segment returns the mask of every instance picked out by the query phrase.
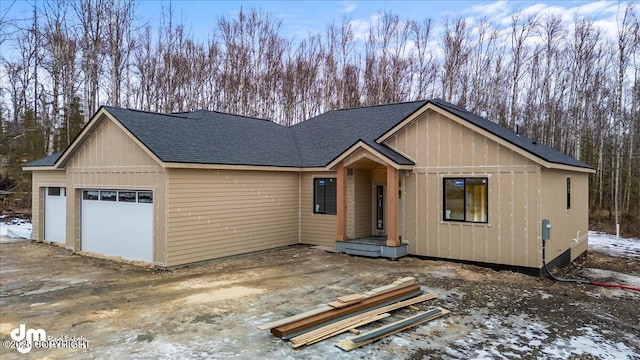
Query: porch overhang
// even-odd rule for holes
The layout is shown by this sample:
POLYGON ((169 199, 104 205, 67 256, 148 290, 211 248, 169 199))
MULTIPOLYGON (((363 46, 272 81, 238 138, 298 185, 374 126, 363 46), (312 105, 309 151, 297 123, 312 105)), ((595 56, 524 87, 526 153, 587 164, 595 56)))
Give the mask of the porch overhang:
POLYGON ((343 167, 350 167, 360 160, 365 159, 372 161, 384 167, 390 166, 397 170, 413 170, 415 162, 407 157, 389 148, 384 145, 373 142, 368 142, 363 140, 359 140, 339 155, 326 166, 326 170, 336 170, 341 162, 343 167))

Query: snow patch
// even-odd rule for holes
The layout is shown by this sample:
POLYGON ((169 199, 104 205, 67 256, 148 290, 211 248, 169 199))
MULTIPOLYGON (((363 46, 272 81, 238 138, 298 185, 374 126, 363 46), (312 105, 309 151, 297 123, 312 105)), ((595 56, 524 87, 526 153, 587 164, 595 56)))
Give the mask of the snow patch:
POLYGON ((640 259, 640 240, 632 238, 617 238, 613 235, 591 231, 589 231, 588 238, 589 250, 595 251, 607 254, 611 256, 615 256, 640 259))
MULTIPOLYGON (((8 237, 12 239, 31 239, 32 235, 32 224, 27 220, 17 219, 17 218, 7 222, 0 222, 0 237, 8 237)), ((2 242, 10 242, 3 239, 2 239, 2 242)))

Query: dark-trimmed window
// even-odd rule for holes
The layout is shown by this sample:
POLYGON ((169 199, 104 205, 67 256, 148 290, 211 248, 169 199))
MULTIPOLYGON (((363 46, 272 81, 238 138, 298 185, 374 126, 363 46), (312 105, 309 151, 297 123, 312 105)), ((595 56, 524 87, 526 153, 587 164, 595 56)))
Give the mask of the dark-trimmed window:
POLYGON ((121 202, 136 202, 136 192, 134 191, 119 191, 118 194, 118 201, 121 202))
POLYGON ((83 193, 83 199, 86 200, 98 200, 99 194, 100 193, 96 190, 84 190, 83 193))
POLYGON ((337 182, 336 178, 314 178, 314 205, 313 212, 320 214, 336 214, 337 196, 336 197, 337 186, 337 182))
POLYGON ((48 195, 51 196, 60 196, 61 194, 61 188, 59 187, 49 187, 48 190, 48 195))
POLYGON ((566 178, 566 208, 568 211, 571 207, 571 178, 566 178))
POLYGON ((488 178, 444 178, 444 206, 443 219, 446 221, 455 221, 484 223, 488 223, 488 178))
POLYGON ((153 203, 153 193, 149 191, 141 191, 139 192, 138 193, 138 202, 141 203, 153 203))
POLYGON ((109 190, 107 191, 100 191, 100 200, 103 201, 116 201, 117 197, 117 193, 118 192, 109 190))

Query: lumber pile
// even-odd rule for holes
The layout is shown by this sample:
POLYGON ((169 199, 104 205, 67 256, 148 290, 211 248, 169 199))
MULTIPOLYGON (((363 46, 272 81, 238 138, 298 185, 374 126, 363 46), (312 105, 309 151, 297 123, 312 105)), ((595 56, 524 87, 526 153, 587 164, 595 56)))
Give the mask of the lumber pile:
POLYGON ((269 330, 274 335, 285 340, 289 340, 293 348, 307 346, 346 332, 350 332, 356 335, 337 344, 341 349, 347 351, 377 340, 381 338, 433 319, 448 313, 447 309, 437 308, 411 316, 405 319, 393 322, 362 334, 357 328, 365 325, 374 323, 390 317, 390 312, 403 308, 408 308, 415 311, 420 309, 414 305, 435 298, 437 294, 424 294, 413 277, 406 277, 398 280, 391 284, 371 290, 362 294, 352 294, 341 296, 330 302, 310 311, 258 326, 259 330, 269 330))

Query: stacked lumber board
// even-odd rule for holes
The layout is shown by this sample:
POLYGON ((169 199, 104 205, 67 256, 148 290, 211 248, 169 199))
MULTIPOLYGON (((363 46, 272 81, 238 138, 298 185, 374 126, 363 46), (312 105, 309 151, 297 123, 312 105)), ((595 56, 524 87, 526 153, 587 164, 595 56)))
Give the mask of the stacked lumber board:
POLYGON ((298 348, 315 343, 346 332, 351 332, 357 335, 342 342, 337 346, 346 351, 366 344, 380 338, 433 319, 448 313, 445 309, 438 308, 427 312, 422 312, 409 318, 389 324, 375 330, 373 334, 365 333, 360 335, 358 327, 376 322, 389 317, 389 312, 402 308, 409 307, 417 308, 413 305, 435 298, 436 294, 424 294, 411 276, 397 280, 391 284, 371 290, 362 294, 352 294, 339 297, 332 301, 313 310, 290 317, 265 324, 257 328, 261 330, 269 330, 274 335, 286 340, 290 340, 293 348, 298 348))

